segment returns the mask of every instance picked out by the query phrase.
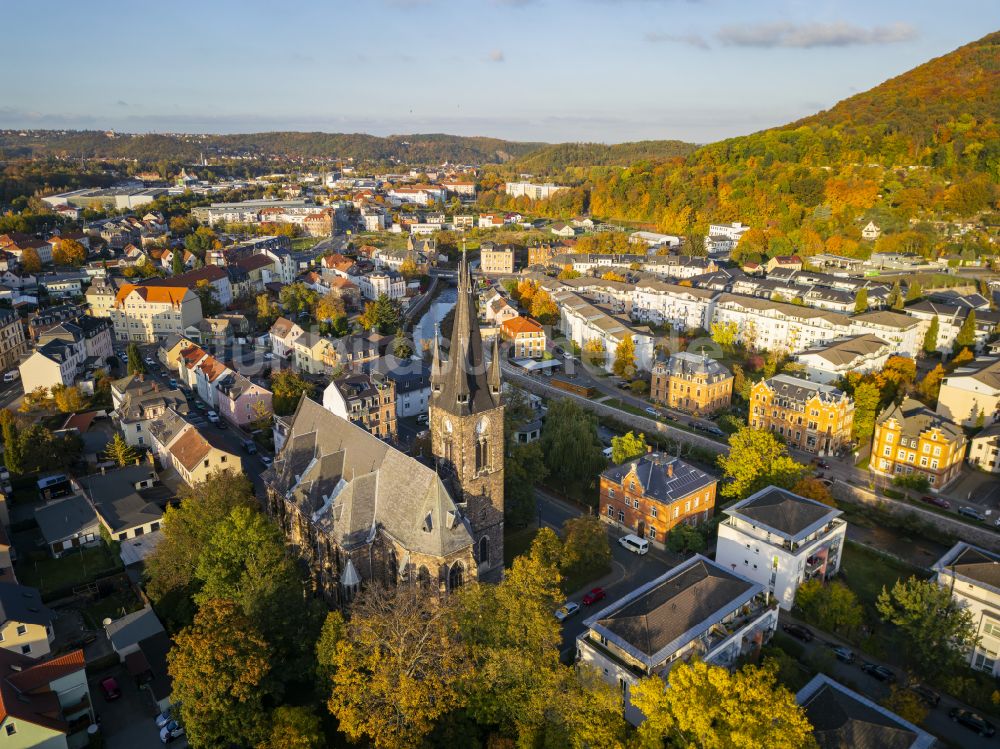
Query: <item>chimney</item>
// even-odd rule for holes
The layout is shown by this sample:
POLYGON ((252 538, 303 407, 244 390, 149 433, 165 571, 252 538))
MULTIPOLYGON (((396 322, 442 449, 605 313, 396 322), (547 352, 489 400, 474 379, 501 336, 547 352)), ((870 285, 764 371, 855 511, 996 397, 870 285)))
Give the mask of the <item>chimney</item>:
POLYGON ((673 469, 673 461, 671 461, 671 462, 667 464, 667 476, 671 478, 673 477, 674 470, 673 469))
POLYGON ((653 452, 653 448, 651 445, 647 445, 647 454, 651 454, 653 452))

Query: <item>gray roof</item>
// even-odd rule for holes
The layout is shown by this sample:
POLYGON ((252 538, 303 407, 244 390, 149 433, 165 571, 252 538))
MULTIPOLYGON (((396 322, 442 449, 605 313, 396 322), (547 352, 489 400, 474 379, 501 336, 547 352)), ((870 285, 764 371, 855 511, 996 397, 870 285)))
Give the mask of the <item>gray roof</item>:
POLYGON ((673 375, 681 377, 690 377, 696 375, 704 375, 711 378, 715 381, 720 381, 732 377, 730 371, 718 361, 710 358, 706 355, 682 351, 671 355, 667 361, 658 363, 655 367, 654 371, 668 372, 673 375))
POLYGON ((105 625, 105 630, 115 650, 120 652, 124 648, 137 644, 143 640, 164 631, 164 627, 149 604, 143 608, 105 625))
POLYGON ((887 348, 891 344, 872 334, 865 334, 858 336, 853 336, 829 342, 802 352, 799 357, 813 355, 825 359, 833 366, 848 366, 859 358, 878 353, 887 348))
POLYGON ((22 585, 15 583, 0 584, 0 623, 13 622, 51 626, 56 615, 42 603, 40 594, 37 588, 22 585))
POLYGON ((331 536, 338 545, 346 548, 370 542, 376 530, 381 529, 410 551, 441 557, 471 546, 473 542, 470 527, 434 470, 388 445, 365 430, 330 412, 307 397, 300 401, 284 446, 265 477, 273 489, 299 508, 321 533, 331 536))
POLYGON ((914 399, 907 397, 899 404, 891 404, 882 411, 877 420, 877 424, 882 424, 891 419, 895 419, 901 426, 901 434, 906 437, 917 438, 923 433, 933 428, 937 428, 951 441, 964 439, 964 433, 958 426, 932 411, 922 403, 914 399))
POLYGON ((964 542, 957 542, 932 568, 939 573, 953 574, 957 577, 962 577, 991 589, 1000 594, 1000 556, 984 549, 964 542))
POLYGON ((80 534, 86 529, 97 525, 97 517, 93 508, 84 496, 77 494, 52 502, 34 510, 34 514, 45 541, 50 544, 80 534))
POLYGON ((646 497, 668 504, 699 491, 705 487, 717 482, 717 478, 679 459, 664 453, 655 452, 646 454, 620 465, 610 467, 603 472, 602 476, 620 485, 634 468, 636 475, 646 497))
POLYGON ((763 590, 763 586, 731 572, 701 555, 695 556, 609 606, 584 623, 652 668, 763 590))
POLYGON ((785 538, 794 541, 807 537, 843 513, 839 510, 774 486, 770 486, 725 509, 725 513, 731 516, 737 516, 753 524, 770 530, 785 538))
POLYGON ((786 398, 801 405, 816 397, 826 403, 838 401, 846 397, 844 392, 831 385, 817 383, 785 374, 779 374, 764 382, 774 392, 776 397, 786 398))
POLYGON ((138 482, 156 478, 156 473, 149 464, 139 464, 81 478, 77 480, 88 496, 97 512, 114 533, 160 520, 164 512, 153 499, 158 497, 165 503, 168 495, 163 488, 158 489, 139 490, 135 487, 138 482))

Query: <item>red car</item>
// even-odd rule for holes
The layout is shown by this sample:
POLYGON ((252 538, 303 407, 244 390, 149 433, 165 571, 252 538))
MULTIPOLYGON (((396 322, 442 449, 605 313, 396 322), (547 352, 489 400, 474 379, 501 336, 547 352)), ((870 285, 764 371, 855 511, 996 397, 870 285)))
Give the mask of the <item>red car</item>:
POLYGON ((115 700, 121 697, 121 692, 119 687, 115 678, 109 677, 100 682, 100 685, 106 699, 106 700, 111 701, 115 700))
POLYGON ((921 496, 921 501, 944 509, 950 509, 950 502, 947 500, 937 496, 929 495, 921 496))
POLYGON ((582 603, 585 605, 591 605, 604 599, 606 594, 602 587, 596 587, 582 597, 582 603))

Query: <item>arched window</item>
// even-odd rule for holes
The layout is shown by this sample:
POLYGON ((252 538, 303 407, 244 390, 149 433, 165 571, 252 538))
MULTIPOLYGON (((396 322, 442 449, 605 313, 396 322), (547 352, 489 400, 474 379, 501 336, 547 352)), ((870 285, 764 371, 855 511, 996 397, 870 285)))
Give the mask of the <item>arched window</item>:
POLYGON ((464 565, 460 561, 453 564, 449 570, 448 575, 448 588, 449 592, 456 590, 464 584, 464 565))
POLYGON ((475 446, 475 471, 480 472, 489 468, 489 445, 488 440, 489 424, 488 420, 484 417, 477 424, 475 428, 476 443, 475 446))
POLYGON ((478 557, 480 565, 488 566, 490 559, 490 542, 488 536, 483 536, 479 542, 479 553, 478 557))

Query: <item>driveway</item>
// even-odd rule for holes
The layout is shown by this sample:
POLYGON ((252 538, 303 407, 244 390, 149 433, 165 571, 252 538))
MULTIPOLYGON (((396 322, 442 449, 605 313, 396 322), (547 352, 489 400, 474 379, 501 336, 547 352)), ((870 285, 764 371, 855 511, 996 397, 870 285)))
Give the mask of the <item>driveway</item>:
MULTIPOLYGON (((123 666, 118 666, 89 679, 91 695, 96 711, 99 715, 101 728, 107 749, 154 749, 162 746, 154 719, 158 711, 149 693, 138 688, 123 666), (117 700, 108 703, 104 696, 99 683, 108 676, 114 676, 123 695, 117 700)), ((185 747, 186 741, 175 742, 172 746, 185 747)))

